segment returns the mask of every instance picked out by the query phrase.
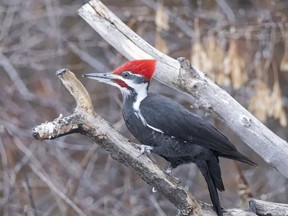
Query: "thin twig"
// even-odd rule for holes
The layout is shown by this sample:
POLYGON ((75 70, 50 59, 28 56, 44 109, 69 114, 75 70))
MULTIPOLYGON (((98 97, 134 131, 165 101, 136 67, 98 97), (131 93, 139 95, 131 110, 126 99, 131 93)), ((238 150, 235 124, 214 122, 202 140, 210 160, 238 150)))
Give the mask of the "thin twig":
POLYGON ((227 0, 216 0, 217 4, 219 5, 223 12, 225 14, 229 21, 234 23, 236 18, 234 13, 230 6, 229 5, 226 1, 227 0))
POLYGON ((105 72, 109 70, 107 66, 97 59, 93 57, 86 52, 83 51, 72 42, 65 40, 67 42, 68 46, 72 52, 78 56, 83 62, 85 62, 98 71, 105 72))
MULTIPOLYGON (((74 178, 71 185, 72 187, 68 189, 67 196, 68 197, 72 200, 74 200, 75 195, 77 191, 80 181, 81 177, 85 171, 87 166, 88 166, 90 160, 93 156, 99 147, 98 144, 94 144, 86 154, 81 162, 81 167, 80 171, 74 178)), ((72 214, 71 213, 72 208, 69 208, 67 211, 66 215, 68 216, 72 214)))
POLYGON ((4 70, 14 84, 18 91, 23 97, 24 98, 31 98, 32 96, 31 92, 28 89, 20 77, 17 71, 6 56, 3 54, 1 50, 0 51, 0 64, 4 69, 4 70))
POLYGON ((48 176, 43 169, 42 166, 38 160, 28 148, 24 145, 22 143, 18 138, 14 138, 15 143, 16 145, 21 151, 22 152, 30 158, 29 165, 30 167, 33 171, 41 180, 47 184, 49 188, 53 191, 64 201, 76 212, 80 215, 82 216, 86 216, 86 214, 70 199, 61 191, 61 189, 56 186, 47 176, 48 176))
POLYGON ((3 170, 3 187, 3 195, 1 200, 0 201, 0 205, 3 210, 2 214, 4 215, 2 216, 8 216, 7 203, 9 199, 10 190, 11 188, 9 182, 8 160, 7 155, 4 144, 2 141, 1 137, 0 139, 0 153, 2 162, 3 170))
POLYGON ((36 208, 32 193, 30 185, 28 176, 26 175, 28 174, 25 174, 25 178, 23 186, 25 190, 28 195, 30 203, 30 206, 32 209, 31 213, 35 216, 37 216, 36 208))
POLYGON ((160 216, 167 216, 165 212, 162 210, 154 196, 149 196, 149 198, 152 204, 153 204, 157 211, 159 215, 160 216))

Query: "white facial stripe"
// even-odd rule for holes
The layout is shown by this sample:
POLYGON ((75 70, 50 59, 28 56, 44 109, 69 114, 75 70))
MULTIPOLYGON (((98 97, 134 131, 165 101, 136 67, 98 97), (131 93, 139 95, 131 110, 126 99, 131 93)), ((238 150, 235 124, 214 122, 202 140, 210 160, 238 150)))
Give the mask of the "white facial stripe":
POLYGON ((123 88, 119 86, 119 88, 123 96, 125 97, 131 94, 131 93, 127 88, 123 88))
POLYGON ((126 96, 130 94, 130 91, 125 88, 123 88, 118 84, 114 82, 109 79, 101 78, 97 77, 93 78, 95 77, 90 77, 88 78, 93 79, 103 83, 107 83, 108 84, 116 87, 120 89, 121 93, 126 96))
POLYGON ((137 84, 130 80, 126 81, 127 85, 133 89, 136 93, 137 97, 136 96, 136 100, 133 104, 134 111, 135 110, 139 110, 140 105, 142 100, 147 97, 147 91, 148 83, 143 83, 137 84))
POLYGON ((111 77, 115 79, 118 79, 126 83, 127 80, 122 77, 119 75, 115 74, 111 74, 111 77))
POLYGON ((133 74, 133 76, 136 76, 142 78, 140 77, 144 77, 142 75, 138 74, 133 74))
POLYGON ((106 83, 113 86, 118 87, 116 88, 121 88, 121 86, 114 82, 109 79, 101 78, 97 77, 93 78, 95 77, 90 77, 88 78, 93 79, 103 83, 106 83))

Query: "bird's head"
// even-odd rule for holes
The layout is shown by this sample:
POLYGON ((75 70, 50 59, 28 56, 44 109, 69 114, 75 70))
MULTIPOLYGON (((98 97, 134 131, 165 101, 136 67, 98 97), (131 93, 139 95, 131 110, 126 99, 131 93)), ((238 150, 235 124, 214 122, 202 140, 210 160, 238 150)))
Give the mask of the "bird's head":
POLYGON ((117 68, 111 72, 105 73, 94 73, 84 74, 83 76, 90 79, 94 79, 117 87, 120 89, 123 94, 129 94, 134 91, 136 93, 140 91, 147 90, 150 80, 151 80, 156 68, 156 59, 144 59, 142 60, 135 60, 129 61, 122 65, 117 68))

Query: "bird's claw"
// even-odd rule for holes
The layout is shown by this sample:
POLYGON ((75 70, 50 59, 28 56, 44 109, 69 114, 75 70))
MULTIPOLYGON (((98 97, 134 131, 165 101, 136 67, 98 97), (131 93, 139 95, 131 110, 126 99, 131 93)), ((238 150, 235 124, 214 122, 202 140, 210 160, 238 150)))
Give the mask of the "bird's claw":
POLYGON ((171 174, 172 170, 172 167, 170 165, 165 171, 166 174, 171 174))
POLYGON ((169 166, 165 171, 165 173, 172 177, 173 179, 174 177, 174 179, 178 185, 179 184, 181 183, 181 180, 177 177, 171 175, 173 167, 172 169, 172 166, 169 166))
POLYGON ((178 186, 181 182, 180 178, 173 176, 175 181, 177 184, 178 186))
POLYGON ((148 155, 152 153, 151 152, 153 149, 153 147, 145 145, 140 145, 140 153, 138 157, 139 157, 145 153, 145 151, 148 155))

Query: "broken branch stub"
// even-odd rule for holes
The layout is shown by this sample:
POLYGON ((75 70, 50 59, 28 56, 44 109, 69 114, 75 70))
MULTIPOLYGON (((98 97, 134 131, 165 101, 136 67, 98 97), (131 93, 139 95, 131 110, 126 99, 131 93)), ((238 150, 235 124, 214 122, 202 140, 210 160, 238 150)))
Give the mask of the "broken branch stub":
POLYGON ((51 122, 46 122, 40 125, 33 128, 32 130, 32 134, 34 138, 39 140, 52 139, 71 133, 80 132, 81 126, 81 120, 83 114, 93 114, 94 111, 92 102, 90 97, 87 91, 80 81, 76 77, 74 73, 67 69, 61 69, 56 72, 56 74, 60 79, 64 85, 75 99, 77 105, 73 114, 67 117, 63 117, 62 114, 57 118, 51 122))
POLYGON ((59 77, 63 84, 69 91, 73 97, 74 97, 77 104, 76 109, 77 113, 78 111, 85 112, 91 114, 93 114, 94 111, 92 102, 89 94, 86 89, 82 84, 76 77, 74 73, 67 69, 61 69, 56 72, 56 75, 59 77))
POLYGON ((51 122, 46 122, 33 128, 32 131, 32 135, 35 139, 40 140, 53 139, 69 134, 79 132, 80 128, 79 123, 79 114, 74 114, 63 118, 62 114, 60 114, 60 116, 51 122))

